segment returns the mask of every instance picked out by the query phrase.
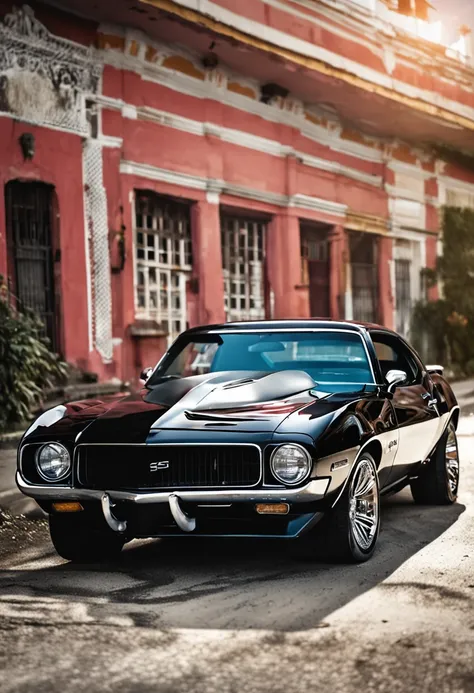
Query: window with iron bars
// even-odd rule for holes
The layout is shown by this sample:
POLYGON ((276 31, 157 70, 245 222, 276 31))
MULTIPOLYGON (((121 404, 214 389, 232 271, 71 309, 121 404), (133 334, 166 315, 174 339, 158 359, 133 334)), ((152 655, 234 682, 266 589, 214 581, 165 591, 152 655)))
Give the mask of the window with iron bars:
POLYGON ((326 264, 328 261, 328 244, 327 233, 315 230, 315 229, 301 225, 300 232, 301 258, 301 284, 305 286, 310 284, 310 278, 309 263, 314 262, 326 264))
POLYGON ((267 223, 261 220, 253 220, 224 214, 221 219, 221 232, 223 264, 225 309, 227 320, 233 321, 250 320, 256 320, 265 318, 264 284, 264 252, 267 223))
POLYGON ((368 233, 351 232, 349 236, 352 283, 353 318, 357 321, 370 322, 378 322, 378 293, 377 240, 368 233))
POLYGON ((412 302, 411 293, 411 262, 407 259, 395 259, 395 278, 396 300, 396 328, 399 333, 406 337, 409 333, 411 316, 412 302))
POLYGON ((167 335, 169 343, 186 328, 187 319, 186 302, 186 283, 192 269, 191 218, 189 205, 151 192, 135 191, 135 261, 136 295, 135 301, 136 318, 157 322, 167 335))

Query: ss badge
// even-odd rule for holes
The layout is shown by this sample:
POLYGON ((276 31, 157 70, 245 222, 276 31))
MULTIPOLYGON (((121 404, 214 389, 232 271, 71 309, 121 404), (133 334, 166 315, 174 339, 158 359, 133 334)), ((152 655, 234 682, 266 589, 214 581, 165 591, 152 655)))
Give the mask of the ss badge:
POLYGON ((160 470, 168 469, 170 464, 169 461, 157 461, 159 462, 154 462, 150 463, 149 468, 150 468, 150 472, 156 472, 160 470))

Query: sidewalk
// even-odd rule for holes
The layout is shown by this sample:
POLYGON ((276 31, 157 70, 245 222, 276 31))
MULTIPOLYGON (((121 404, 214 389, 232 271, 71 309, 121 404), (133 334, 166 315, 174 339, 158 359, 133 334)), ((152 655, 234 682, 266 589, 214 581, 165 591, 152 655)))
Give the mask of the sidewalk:
POLYGON ((474 379, 470 379, 451 384, 461 410, 461 416, 458 427, 457 432, 459 436, 474 436, 474 379))

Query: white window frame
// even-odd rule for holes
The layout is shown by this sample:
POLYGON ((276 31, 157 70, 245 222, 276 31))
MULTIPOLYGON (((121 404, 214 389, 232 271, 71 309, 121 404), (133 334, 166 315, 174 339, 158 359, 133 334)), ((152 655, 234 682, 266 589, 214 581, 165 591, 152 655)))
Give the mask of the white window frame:
POLYGON ((188 205, 146 190, 134 190, 133 221, 134 294, 136 319, 157 322, 167 335, 169 345, 187 326, 186 283, 192 272, 191 211, 188 205), (150 198, 151 214, 141 214, 137 200, 140 196, 150 198), (165 220, 173 219, 173 214, 167 215, 166 210, 176 208, 176 230, 165 229, 165 220))
POLYGON ((265 318, 265 247, 268 230, 268 221, 264 219, 254 218, 224 212, 221 216, 221 234, 223 265, 224 289, 224 304, 227 321, 259 320, 265 318), (243 256, 237 253, 239 242, 243 237, 244 241, 243 256), (249 246, 249 237, 252 237, 252 242, 249 246), (230 253, 233 246, 234 254, 230 253))

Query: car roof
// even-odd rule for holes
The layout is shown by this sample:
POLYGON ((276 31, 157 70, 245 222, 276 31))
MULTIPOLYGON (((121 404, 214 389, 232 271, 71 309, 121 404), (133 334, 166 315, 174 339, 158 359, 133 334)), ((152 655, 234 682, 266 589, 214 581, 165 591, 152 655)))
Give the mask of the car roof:
POLYGON ((185 334, 190 334, 202 332, 235 330, 236 329, 254 330, 256 331, 267 328, 290 330, 309 329, 342 330, 360 333, 370 330, 381 330, 393 334, 397 334, 384 327, 373 323, 350 321, 343 321, 326 318, 322 319, 301 319, 269 320, 230 322, 217 324, 198 326, 187 330, 185 334))

